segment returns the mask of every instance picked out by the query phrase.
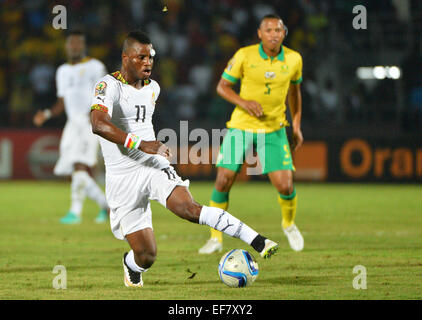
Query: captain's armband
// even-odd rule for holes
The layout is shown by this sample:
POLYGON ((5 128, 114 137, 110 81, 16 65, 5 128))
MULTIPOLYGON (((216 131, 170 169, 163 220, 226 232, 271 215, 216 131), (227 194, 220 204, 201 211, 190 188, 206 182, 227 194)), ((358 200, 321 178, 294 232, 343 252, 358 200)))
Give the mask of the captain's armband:
POLYGON ((91 112, 92 110, 96 110, 106 113, 108 113, 108 108, 103 105, 99 104, 96 104, 91 106, 91 112))

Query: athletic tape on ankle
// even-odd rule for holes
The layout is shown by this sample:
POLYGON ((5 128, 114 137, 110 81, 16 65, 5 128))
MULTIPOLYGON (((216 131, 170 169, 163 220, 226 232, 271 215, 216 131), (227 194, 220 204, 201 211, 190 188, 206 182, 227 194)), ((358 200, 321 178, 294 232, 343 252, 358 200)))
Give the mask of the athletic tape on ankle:
POLYGON ((126 138, 124 145, 126 148, 133 149, 138 149, 140 145, 141 141, 140 137, 135 135, 131 133, 129 133, 126 138))

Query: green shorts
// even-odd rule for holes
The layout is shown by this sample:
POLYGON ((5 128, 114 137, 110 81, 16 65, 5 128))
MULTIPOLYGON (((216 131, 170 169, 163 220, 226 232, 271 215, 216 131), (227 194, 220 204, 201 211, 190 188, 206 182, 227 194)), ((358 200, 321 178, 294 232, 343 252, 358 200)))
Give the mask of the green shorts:
MULTIPOLYGON (((266 174, 270 172, 281 170, 290 170, 295 171, 285 128, 269 133, 254 133, 237 129, 229 128, 223 140, 217 160, 216 166, 226 168, 235 172, 239 172, 245 160, 245 154, 246 156, 253 146, 257 152, 262 168, 262 174, 266 174)), ((249 164, 255 167, 256 164, 249 164)))

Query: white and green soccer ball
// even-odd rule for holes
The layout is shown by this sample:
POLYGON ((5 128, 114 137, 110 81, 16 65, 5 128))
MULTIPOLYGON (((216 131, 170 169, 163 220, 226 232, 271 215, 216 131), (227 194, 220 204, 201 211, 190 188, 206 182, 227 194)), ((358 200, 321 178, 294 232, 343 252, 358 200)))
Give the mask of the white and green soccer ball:
POLYGON ((256 279, 258 275, 258 264, 252 254, 245 250, 239 249, 233 249, 223 255, 219 263, 218 270, 221 281, 225 284, 230 287, 245 287, 251 285, 256 279))

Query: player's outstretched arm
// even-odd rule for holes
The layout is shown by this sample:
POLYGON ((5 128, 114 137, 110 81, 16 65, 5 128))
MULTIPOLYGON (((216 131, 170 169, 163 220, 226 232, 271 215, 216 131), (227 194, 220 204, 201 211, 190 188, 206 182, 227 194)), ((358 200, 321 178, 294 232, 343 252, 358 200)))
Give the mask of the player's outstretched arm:
MULTIPOLYGON (((116 126, 110 121, 111 119, 108 113, 97 110, 92 110, 90 115, 92 128, 93 133, 98 135, 105 139, 114 143, 119 144, 126 146, 128 137, 129 134, 125 132, 116 126)), ((142 140, 136 145, 139 150, 141 150, 146 153, 153 154, 158 154, 166 157, 170 157, 170 152, 167 146, 165 146, 162 142, 158 141, 148 141, 142 140)), ((141 139, 143 138, 139 137, 141 139)))
POLYGON ((251 116, 261 117, 263 115, 263 111, 262 107, 258 102, 250 100, 244 100, 232 89, 233 83, 221 78, 217 86, 217 92, 221 97, 230 102, 241 107, 247 111, 251 116))
POLYGON ((56 102, 50 109, 38 110, 36 114, 35 114, 33 118, 33 122, 37 127, 41 127, 46 121, 53 117, 59 116, 63 112, 65 107, 64 104, 64 99, 62 98, 58 98, 56 102))
POLYGON ((303 138, 301 130, 301 126, 302 104, 302 98, 300 88, 300 84, 291 84, 288 93, 288 102, 292 118, 292 123, 294 144, 294 150, 300 148, 303 142, 303 138))

